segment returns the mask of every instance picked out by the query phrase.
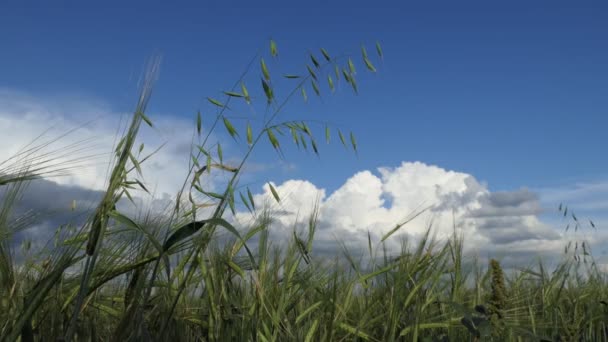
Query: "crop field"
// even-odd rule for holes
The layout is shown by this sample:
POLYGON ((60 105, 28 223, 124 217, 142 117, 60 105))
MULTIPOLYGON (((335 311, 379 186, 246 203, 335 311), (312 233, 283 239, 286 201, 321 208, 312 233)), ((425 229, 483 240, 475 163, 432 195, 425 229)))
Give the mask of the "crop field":
MULTIPOLYGON (((335 57, 323 48, 306 56, 309 65, 293 74, 274 74, 269 66, 279 49, 273 40, 263 56, 257 56, 230 90, 223 91, 223 98, 206 97, 206 104, 216 115, 195 114, 192 121, 193 140, 190 167, 172 206, 162 213, 139 207, 136 214, 119 211, 117 204, 149 192, 141 177, 141 165, 155 159, 154 153, 141 153, 145 146, 138 144, 138 133, 154 124, 145 113, 161 65, 159 58, 151 58, 143 77, 140 95, 127 127, 118 135, 103 194, 81 222, 74 220, 56 228, 53 238, 40 244, 23 241, 20 234, 35 225, 41 213, 13 211, 30 184, 42 179, 79 171, 71 165, 51 162, 62 150, 47 154, 40 152, 48 146, 32 144, 0 164, 0 341, 459 341, 608 341, 608 278, 597 266, 585 240, 572 243, 568 256, 548 267, 541 261, 530 267, 502 269, 500 259, 482 260, 463 252, 467 243, 457 231, 448 239, 435 239, 431 226, 421 240, 402 240, 401 253, 388 253, 383 242, 398 238, 406 222, 398 224, 378 241, 369 240, 363 255, 352 253, 345 244, 330 257, 315 250, 318 209, 309 214, 282 245, 273 242, 269 232, 273 224, 273 212, 262 203, 255 203, 251 191, 238 183, 253 150, 262 145, 275 149, 279 157, 288 143, 317 154, 319 141, 341 144, 357 153, 356 134, 326 126, 321 137, 314 135, 306 121, 280 121, 283 110, 288 101, 333 93, 339 81, 343 90, 358 92, 357 73, 376 72, 384 56, 380 43, 361 48, 359 55, 335 57), (259 106, 266 113, 263 124, 253 127, 248 123, 231 120, 228 115, 233 105, 259 106), (223 155, 222 146, 208 138, 216 130, 245 147, 245 156, 237 162, 223 155), (222 191, 205 189, 202 179, 212 174, 221 174, 225 182, 222 191), (249 211, 256 218, 251 225, 241 226, 231 219, 237 208, 249 211), (279 79, 290 84, 283 89, 277 86, 279 79), (210 131, 201 129, 203 120, 210 131)), ((275 202, 284 200, 269 182, 275 202)))

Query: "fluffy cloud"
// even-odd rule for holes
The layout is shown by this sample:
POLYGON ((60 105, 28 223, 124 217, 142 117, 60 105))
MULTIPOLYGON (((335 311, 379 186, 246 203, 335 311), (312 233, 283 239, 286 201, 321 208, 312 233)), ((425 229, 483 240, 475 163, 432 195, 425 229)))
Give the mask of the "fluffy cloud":
MULTIPOLYGON (((257 203, 268 203, 277 215, 272 233, 277 240, 288 238, 297 219, 304 220, 317 201, 320 209, 316 240, 316 251, 320 253, 336 252, 338 239, 355 248, 365 249, 368 231, 376 242, 397 224, 407 220, 424 208, 429 209, 401 228, 396 236, 391 237, 387 245, 393 253, 399 251, 401 237, 414 241, 431 226, 436 237, 442 240, 452 235, 454 227, 464 236, 466 250, 483 256, 496 255, 512 261, 530 261, 531 255, 554 256, 562 250, 566 242, 560 231, 546 225, 538 217, 542 210, 538 194, 526 189, 502 192, 492 192, 471 175, 417 162, 403 162, 400 166, 393 168, 381 167, 376 175, 370 171, 362 171, 355 174, 333 193, 329 194, 305 180, 292 180, 274 186, 281 198, 281 203, 275 203, 269 187, 265 186, 262 193, 254 197, 257 203)), ((240 213, 237 217, 241 222, 249 217, 247 213, 240 213)))
MULTIPOLYGON (((21 93, 0 89, 0 143, 3 147, 0 151, 0 162, 5 160, 24 150, 33 146, 48 145, 35 154, 39 156, 50 153, 49 158, 57 167, 74 166, 73 172, 61 177, 53 178, 59 185, 78 186, 89 189, 100 190, 104 189, 114 146, 131 118, 131 113, 118 113, 110 110, 108 106, 93 99, 86 98, 55 100, 34 98, 21 93)), ((142 164, 144 179, 150 190, 163 197, 164 192, 174 196, 182 183, 188 167, 192 135, 184 132, 194 132, 193 123, 173 117, 157 116, 151 114, 155 128, 142 124, 136 147, 143 143, 145 147, 142 156, 152 152, 164 142, 167 144, 149 161, 142 164)), ((0 168, 7 168, 8 163, 4 163, 0 168)))

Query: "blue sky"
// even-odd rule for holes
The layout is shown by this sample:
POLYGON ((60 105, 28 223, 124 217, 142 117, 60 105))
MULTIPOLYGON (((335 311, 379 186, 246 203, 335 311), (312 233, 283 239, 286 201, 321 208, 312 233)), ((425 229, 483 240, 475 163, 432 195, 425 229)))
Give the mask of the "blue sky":
MULTIPOLYGON (((305 105, 298 97, 288 109, 288 116, 326 120, 358 136, 359 156, 344 151, 338 143, 321 147, 321 159, 305 153, 289 153, 286 162, 296 167, 287 171, 277 167, 262 176, 280 182, 290 179, 305 179, 332 193, 357 171, 399 166, 403 161, 416 161, 472 175, 493 191, 510 191, 525 187, 533 189, 551 188, 552 201, 558 202, 561 192, 552 188, 607 181, 608 160, 605 156, 608 98, 608 2, 517 1, 497 2, 438 1, 412 2, 285 2, 216 1, 165 5, 131 1, 129 6, 104 2, 104 7, 94 7, 74 2, 57 2, 26 6, 15 3, 0 5, 0 87, 52 103, 77 98, 99 103, 114 112, 131 110, 136 100, 137 81, 147 57, 158 51, 163 57, 160 77, 149 108, 154 117, 194 119, 197 109, 210 116, 213 110, 204 99, 230 87, 256 52, 266 54, 271 37, 278 43, 279 57, 270 68, 292 73, 302 72, 308 53, 323 47, 335 54, 351 54, 358 57, 361 43, 372 52, 375 41, 381 42, 385 55, 375 74, 365 73, 363 63, 358 63, 360 94, 356 96, 346 88, 305 105)), ((277 158, 268 147, 255 155, 255 162, 264 164, 277 158)), ((322 129, 316 128, 321 139, 322 129)))
MULTIPOLYGON (((255 52, 264 51, 270 37, 278 42, 282 64, 298 71, 306 60, 306 51, 323 47, 336 53, 357 54, 361 42, 372 48, 376 40, 381 42, 386 56, 376 75, 361 79, 361 96, 354 98, 346 89, 320 107, 331 120, 355 131, 362 149, 358 159, 341 154, 339 149, 325 148, 322 161, 309 160, 310 167, 298 164, 300 172, 330 188, 355 169, 394 164, 402 160, 418 160, 472 173, 498 190, 521 186, 548 186, 580 179, 602 178, 608 165, 602 152, 606 143, 606 117, 608 80, 608 4, 592 1, 576 6, 571 2, 511 2, 500 4, 429 2, 425 5, 394 2, 372 6, 370 2, 342 2, 262 3, 215 1, 205 4, 161 5, 131 2, 130 6, 89 7, 73 3, 30 6, 4 4, 0 16, 0 85, 44 96, 82 94, 99 98, 118 110, 131 109, 135 98, 135 83, 146 57, 158 50, 163 54, 162 73, 150 109, 168 115, 191 115, 202 107, 200 100, 230 86, 255 52), (328 162, 340 157, 340 162, 328 162)), ((303 156, 291 156, 295 162, 303 156)))

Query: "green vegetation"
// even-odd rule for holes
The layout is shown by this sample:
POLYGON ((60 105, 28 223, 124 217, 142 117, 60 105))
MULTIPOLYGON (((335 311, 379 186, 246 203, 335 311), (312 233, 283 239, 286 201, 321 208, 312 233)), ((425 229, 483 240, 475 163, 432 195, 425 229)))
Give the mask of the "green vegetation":
MULTIPOLYGON (((18 263, 15 259, 14 236, 33 225, 37 213, 14 214, 12 210, 28 184, 40 177, 63 174, 70 166, 43 164, 35 153, 41 146, 31 148, 0 166, 0 190, 3 194, 0 210, 0 340, 5 341, 65 340, 92 341, 463 341, 475 340, 510 341, 604 341, 608 339, 608 290, 606 277, 587 261, 590 257, 585 248, 584 259, 562 261, 552 273, 541 264, 533 268, 504 273, 497 260, 491 260, 486 272, 483 264, 463 256, 463 239, 455 232, 449 241, 437 242, 430 238, 430 231, 416 245, 403 244, 401 256, 389 255, 382 244, 404 225, 399 225, 375 245, 370 240, 367 255, 359 260, 345 248, 332 262, 315 254, 314 239, 318 211, 311 213, 306 230, 294 230, 292 239, 280 248, 272 246, 268 232, 273 223, 271 212, 255 201, 249 188, 238 187, 242 169, 257 145, 267 140, 278 153, 283 153, 281 136, 289 137, 299 147, 319 153, 318 144, 306 121, 277 121, 289 101, 297 95, 306 100, 310 90, 320 97, 324 83, 332 93, 339 84, 347 84, 357 93, 357 74, 353 57, 335 58, 325 49, 310 55, 304 74, 284 76, 285 81, 297 83, 282 99, 267 62, 281 53, 274 42, 270 43, 270 59, 256 58, 262 77, 256 81, 261 97, 248 87, 245 72, 222 99, 208 98, 208 103, 218 112, 203 135, 202 114, 198 113, 195 124, 197 142, 192 145, 192 161, 174 207, 161 214, 142 211, 136 219, 116 210, 119 199, 132 200, 131 191, 148 191, 139 178, 142 164, 154 156, 138 157, 144 148, 135 146, 141 124, 153 125, 145 113, 159 65, 157 58, 150 63, 130 126, 116 145, 115 155, 105 193, 83 227, 68 222, 57 230, 56 239, 18 263), (238 166, 227 163, 220 144, 209 144, 210 133, 219 127, 248 148, 238 166), (263 104, 266 115, 257 128, 248 121, 238 126, 228 114, 239 101, 248 105, 263 104), (237 211, 237 206, 250 210, 257 218, 250 227, 234 227, 226 216, 237 211), (227 175, 222 194, 205 189, 200 180, 213 172, 227 175), (201 208, 213 208, 211 215, 200 218, 201 208), (217 239, 220 231, 232 237, 227 241, 217 239)), ((356 150, 356 136, 337 131, 341 143, 356 150)), ((365 48, 360 51, 366 70, 377 71, 365 48)), ((325 125, 325 138, 329 143, 332 129, 325 125)), ((270 185, 275 200, 281 202, 280 194, 270 185)), ((382 58, 381 46, 376 44, 376 57, 382 58)))

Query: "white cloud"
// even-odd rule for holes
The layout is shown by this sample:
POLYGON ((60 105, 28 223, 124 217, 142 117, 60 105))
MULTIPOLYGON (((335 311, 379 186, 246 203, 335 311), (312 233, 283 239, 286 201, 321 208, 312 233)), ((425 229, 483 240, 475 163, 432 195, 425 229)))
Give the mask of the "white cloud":
MULTIPOLYGON (((365 245, 368 229, 376 242, 393 227, 424 207, 431 206, 429 210, 406 225, 400 231, 401 237, 418 238, 432 223, 433 231, 438 238, 446 238, 452 234, 454 222, 464 237, 467 250, 484 256, 489 254, 510 256, 513 252, 521 256, 559 254, 567 242, 558 227, 551 227, 541 221, 538 216, 541 211, 538 195, 526 189, 503 192, 492 192, 470 174, 446 170, 439 167, 417 162, 404 162, 396 168, 380 167, 377 175, 369 171, 362 171, 355 174, 334 192, 328 195, 324 190, 305 180, 290 180, 275 186, 281 198, 281 203, 275 203, 268 186, 264 186, 263 193, 255 196, 256 203, 269 202, 277 217, 277 223, 272 233, 279 239, 288 237, 296 219, 303 221, 311 211, 318 197, 320 208, 317 242, 325 252, 337 247, 335 239, 365 245)), ((397 252, 399 236, 394 236, 388 246, 397 252)), ((241 212, 238 217, 241 222, 249 216, 241 212)))
MULTIPOLYGON (((100 190, 105 188, 109 163, 113 156, 112 151, 125 126, 130 122, 131 113, 119 113, 111 111, 108 106, 97 100, 86 98, 63 99, 59 102, 55 100, 35 98, 22 93, 0 89, 0 143, 3 147, 0 151, 0 163, 18 152, 18 151, 44 133, 34 145, 48 142, 73 130, 70 134, 54 142, 38 154, 57 151, 52 158, 55 162, 65 162, 72 159, 79 159, 78 165, 69 176, 53 178, 54 181, 62 185, 75 185, 90 189, 100 190), (78 142, 78 146, 71 149, 67 147, 78 142), (95 158, 82 159, 91 156, 95 158)), ((161 150, 142 166, 145 181, 151 191, 156 190, 158 198, 165 193, 174 196, 185 178, 189 160, 189 150, 193 129, 193 122, 173 117, 149 115, 155 124, 154 130, 142 123, 136 147, 143 142, 145 146, 142 156, 152 152, 163 142, 168 142, 161 150)))

